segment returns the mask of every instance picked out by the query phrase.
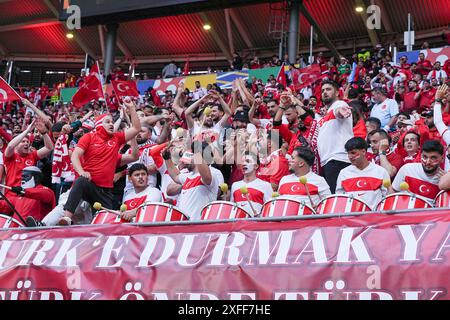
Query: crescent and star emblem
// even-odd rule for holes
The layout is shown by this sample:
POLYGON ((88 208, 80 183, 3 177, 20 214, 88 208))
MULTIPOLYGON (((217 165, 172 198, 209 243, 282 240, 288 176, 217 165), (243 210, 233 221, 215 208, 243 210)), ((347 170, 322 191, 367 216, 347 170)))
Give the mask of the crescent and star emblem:
POLYGON ((1 89, 0 90, 0 95, 4 96, 3 97, 3 100, 7 101, 8 100, 8 96, 5 90, 1 89))
POLYGON ((358 188, 362 188, 368 184, 362 180, 358 180, 356 184, 356 185, 358 188), (359 184, 362 182, 362 185, 359 184))
POLYGON ((426 194, 430 192, 430 189, 426 188, 426 186, 424 185, 420 185, 419 190, 420 192, 426 194))
POLYGON ((126 92, 130 89, 128 85, 125 85, 124 90, 122 86, 124 85, 123 83, 119 83, 117 86, 117 89, 121 92, 125 93, 126 92))

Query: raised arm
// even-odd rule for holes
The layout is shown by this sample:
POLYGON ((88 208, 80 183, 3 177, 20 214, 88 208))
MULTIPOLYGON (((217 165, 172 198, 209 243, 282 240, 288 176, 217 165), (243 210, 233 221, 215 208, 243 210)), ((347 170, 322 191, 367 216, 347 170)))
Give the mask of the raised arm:
POLYGON ((47 116, 44 112, 39 109, 32 103, 28 100, 26 99, 22 99, 22 102, 27 106, 34 111, 37 116, 42 118, 44 120, 47 127, 51 128, 52 124, 53 125, 49 116, 47 116))
POLYGON ((185 110, 185 115, 188 127, 188 128, 192 128, 194 125, 194 121, 192 115, 193 112, 198 109, 198 107, 211 95, 207 94, 195 102, 185 110))
POLYGON ((256 109, 256 105, 258 100, 256 99, 253 103, 249 111, 249 113, 248 115, 250 123, 258 127, 261 125, 261 121, 258 119, 254 118, 254 116, 256 109))
POLYGON ((440 86, 436 92, 436 93, 435 97, 436 101, 434 105, 434 111, 433 115, 434 123, 439 133, 442 137, 446 144, 449 145, 450 143, 450 132, 447 127, 444 123, 442 119, 442 105, 440 101, 442 101, 442 99, 445 95, 448 88, 448 86, 444 84, 444 85, 440 86))
POLYGON ((13 156, 15 147, 30 133, 35 123, 35 119, 25 130, 10 141, 7 146, 5 150, 4 155, 7 158, 13 156))
POLYGON ((54 145, 48 133, 49 132, 45 124, 43 119, 39 118, 36 123, 36 127, 41 134, 43 138, 44 143, 44 147, 43 147, 37 151, 38 158, 40 159, 44 158, 50 154, 54 147, 54 145))
POLYGON ((178 117, 180 117, 184 110, 183 106, 184 106, 186 102, 186 98, 184 94, 184 83, 181 83, 177 89, 177 92, 172 106, 172 110, 176 113, 178 117))
POLYGON ((136 140, 136 136, 135 138, 132 138, 129 142, 130 147, 131 145, 131 153, 129 154, 124 154, 121 159, 120 163, 120 167, 126 165, 127 165, 138 160, 139 160, 139 148, 136 140))
POLYGON ((131 128, 126 129, 125 132, 125 140, 128 141, 137 136, 141 129, 141 125, 140 120, 136 112, 135 105, 133 101, 125 99, 124 104, 127 108, 130 114, 131 124, 131 128))
POLYGON ((171 153, 169 148, 167 148, 162 151, 162 155, 165 161, 168 172, 173 181, 177 184, 180 184, 181 186, 181 180, 180 182, 179 175, 180 173, 178 169, 171 159, 171 153))
POLYGON ((218 93, 217 93, 213 95, 216 96, 218 98, 219 102, 223 109, 225 114, 219 122, 220 126, 223 127, 225 126, 229 118, 232 116, 232 112, 229 106, 218 93))

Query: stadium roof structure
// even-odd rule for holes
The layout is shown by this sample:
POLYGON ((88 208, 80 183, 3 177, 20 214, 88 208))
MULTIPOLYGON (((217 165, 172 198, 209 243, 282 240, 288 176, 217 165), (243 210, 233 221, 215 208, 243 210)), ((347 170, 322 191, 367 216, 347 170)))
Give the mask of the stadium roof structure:
MULTIPOLYGON (((287 13, 285 24, 289 23, 288 11, 282 11, 286 3, 278 1, 253 1, 258 3, 249 5, 168 16, 121 22, 118 31, 116 58, 120 61, 135 61, 139 63, 160 63, 172 60, 183 61, 189 57, 190 61, 208 61, 229 60, 234 49, 240 52, 262 56, 278 53, 279 39, 268 30, 275 27, 276 19, 287 13), (212 27, 210 31, 205 31, 202 26, 208 22, 212 27)), ((309 47, 310 25, 314 23, 318 36, 314 51, 329 51, 330 42, 338 51, 353 51, 358 48, 373 48, 377 42, 388 43, 395 42, 403 47, 403 34, 407 29, 408 13, 412 14, 416 36, 416 46, 427 40, 430 44, 442 43, 442 32, 450 22, 450 2, 446 0, 375 0, 382 10, 381 19, 381 30, 375 31, 366 28, 367 14, 358 14, 354 7, 359 4, 366 6, 370 4, 370 0, 304 0, 301 5, 300 32, 300 52, 307 52, 309 47)), ((0 57, 23 61, 82 62, 86 52, 101 59, 105 48, 105 27, 96 25, 83 26, 80 30, 76 30, 74 39, 68 39, 66 25, 58 20, 59 0, 0 0, 0 57)))

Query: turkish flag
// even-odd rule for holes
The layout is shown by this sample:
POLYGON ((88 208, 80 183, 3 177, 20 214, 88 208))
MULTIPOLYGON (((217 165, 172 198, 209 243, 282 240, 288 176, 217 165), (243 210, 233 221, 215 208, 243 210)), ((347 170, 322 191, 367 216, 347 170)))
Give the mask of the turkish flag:
POLYGON ((0 103, 5 103, 14 101, 19 100, 21 100, 21 98, 9 84, 1 77, 0 78, 0 103))
POLYGON ((352 178, 342 181, 342 185, 343 189, 347 192, 362 191, 372 191, 380 189, 382 187, 383 181, 384 180, 372 177, 359 177, 355 178, 352 178))
POLYGON ((285 66, 284 63, 283 63, 280 69, 276 79, 277 83, 282 84, 285 88, 287 85, 285 70, 285 66))
POLYGON ((406 181, 409 185, 409 191, 413 193, 430 199, 434 199, 440 191, 440 190, 438 186, 432 183, 408 176, 405 177, 405 183, 406 181))
POLYGON ((117 97, 123 97, 127 96, 134 97, 139 97, 139 93, 135 82, 133 81, 118 81, 112 80, 111 82, 117 97))
POLYGON ((97 100, 101 98, 105 99, 104 95, 97 62, 91 69, 89 75, 85 77, 85 80, 83 84, 75 94, 72 98, 72 103, 76 108, 80 108, 87 104, 93 100, 97 100))
POLYGON ((320 80, 322 77, 320 66, 316 64, 312 65, 302 69, 298 69, 294 68, 291 70, 292 82, 296 90, 301 89, 304 87, 311 85, 318 80, 320 80))
MULTIPOLYGON (((299 182, 291 182, 289 183, 285 183, 280 187, 279 191, 280 195, 306 195, 308 194, 304 185, 299 182)), ((310 194, 311 195, 315 195, 319 194, 319 191, 317 186, 312 184, 307 183, 306 185, 310 194)))

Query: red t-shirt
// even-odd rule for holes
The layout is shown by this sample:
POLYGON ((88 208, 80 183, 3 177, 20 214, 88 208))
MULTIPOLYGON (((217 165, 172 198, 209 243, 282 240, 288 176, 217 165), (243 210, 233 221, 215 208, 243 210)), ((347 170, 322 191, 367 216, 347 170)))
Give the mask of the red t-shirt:
POLYGON ((115 133, 112 137, 106 140, 102 139, 97 133, 91 132, 91 133, 84 135, 77 144, 78 147, 84 150, 83 161, 82 165, 84 171, 91 173, 91 181, 97 186, 105 188, 113 188, 113 180, 120 148, 125 142, 125 136, 124 132, 115 133))
POLYGON ((419 108, 419 103, 420 99, 415 100, 414 98, 417 93, 417 92, 412 91, 404 94, 404 106, 403 111, 407 111, 418 110, 419 108))
POLYGON ((36 150, 34 150, 25 156, 21 156, 15 151, 11 157, 5 157, 4 162, 6 174, 6 185, 11 186, 21 186, 21 182, 22 172, 25 167, 31 166, 35 166, 39 158, 36 150))
POLYGON ((433 88, 427 91, 423 91, 421 95, 420 96, 420 111, 425 108, 430 108, 432 103, 433 103, 436 92, 436 89, 433 88))

